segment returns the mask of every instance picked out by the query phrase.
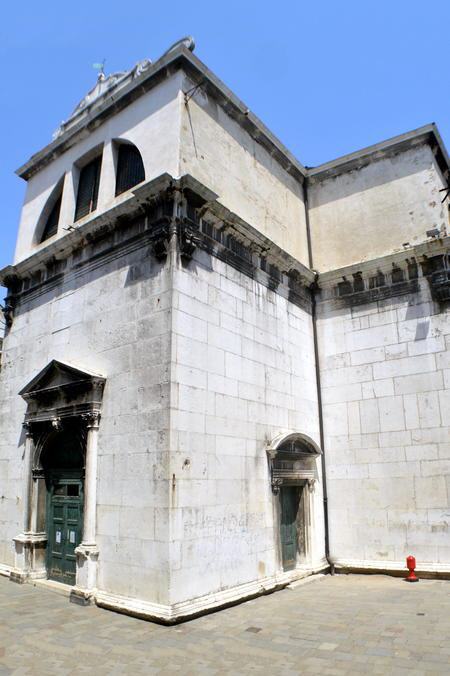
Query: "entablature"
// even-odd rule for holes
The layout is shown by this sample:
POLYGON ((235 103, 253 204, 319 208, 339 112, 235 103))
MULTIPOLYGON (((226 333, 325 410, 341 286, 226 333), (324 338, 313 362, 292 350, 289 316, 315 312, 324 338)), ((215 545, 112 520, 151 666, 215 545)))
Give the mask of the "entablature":
POLYGON ((370 303, 393 297, 417 293, 420 288, 420 279, 428 282, 432 299, 440 303, 450 300, 450 236, 445 236, 407 247, 402 251, 390 255, 320 274, 318 278, 318 286, 320 290, 319 302, 330 304, 334 307, 344 307, 370 303))
POLYGON ((177 251, 184 264, 188 264, 196 250, 202 250, 221 260, 308 311, 311 309, 311 288, 317 278, 314 273, 250 225, 219 203, 217 195, 190 175, 175 179, 167 173, 134 189, 130 197, 111 209, 73 229, 65 235, 14 266, 9 266, 0 272, 0 282, 9 287, 5 305, 7 324, 11 324, 15 310, 21 301, 34 298, 74 275, 79 275, 91 268, 101 266, 109 259, 144 248, 160 262, 164 262, 169 252, 169 242, 174 236, 177 251))
POLYGON ((315 483, 318 479, 316 460, 323 452, 312 438, 300 432, 289 432, 277 436, 268 444, 266 450, 268 457, 270 470, 272 490, 274 494, 278 494, 281 487, 285 485, 300 485, 307 484, 310 488, 314 488, 315 483))
POLYGON ((53 359, 49 364, 36 375, 18 394, 27 402, 27 409, 25 417, 25 425, 29 427, 37 423, 50 422, 57 428, 62 419, 80 416, 88 420, 90 416, 99 416, 102 402, 104 387, 106 380, 102 375, 81 369, 73 365, 53 359))

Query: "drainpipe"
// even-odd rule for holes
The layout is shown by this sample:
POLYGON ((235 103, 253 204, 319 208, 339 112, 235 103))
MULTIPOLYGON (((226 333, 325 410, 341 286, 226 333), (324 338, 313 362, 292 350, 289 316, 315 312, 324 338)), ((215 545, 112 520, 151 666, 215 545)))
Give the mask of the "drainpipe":
MULTIPOLYGON (((316 295, 318 291, 318 273, 315 271, 315 279, 311 287, 311 302, 315 366, 318 403, 320 446, 322 450, 321 459, 322 472, 323 492, 324 525, 325 537, 325 556, 330 567, 330 572, 333 576, 335 572, 334 564, 330 558, 329 535, 328 500, 326 466, 324 432, 321 387, 320 368, 317 329, 316 300, 316 295)), ((305 177, 303 184, 303 188, 308 249, 309 266, 313 271, 313 258, 309 214, 309 208, 307 178, 305 177)))

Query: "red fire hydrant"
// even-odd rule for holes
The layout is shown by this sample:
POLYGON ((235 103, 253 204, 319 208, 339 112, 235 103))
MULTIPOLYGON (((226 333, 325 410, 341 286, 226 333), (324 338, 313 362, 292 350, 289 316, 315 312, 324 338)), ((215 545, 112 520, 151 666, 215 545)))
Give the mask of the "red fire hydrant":
POLYGON ((416 562, 416 560, 414 556, 410 555, 406 558, 406 564, 409 571, 409 575, 404 579, 409 582, 418 582, 419 580, 415 574, 416 562))

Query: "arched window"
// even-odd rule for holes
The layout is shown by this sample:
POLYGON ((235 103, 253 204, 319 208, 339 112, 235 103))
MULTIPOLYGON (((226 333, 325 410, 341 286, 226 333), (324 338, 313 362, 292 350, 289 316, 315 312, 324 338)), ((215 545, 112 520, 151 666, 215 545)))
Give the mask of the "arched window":
POLYGON ((37 242, 41 243, 57 234, 61 208, 63 185, 63 179, 61 179, 53 191, 42 212, 37 229, 37 242))
POLYGON ((62 198, 62 194, 60 194, 51 211, 47 219, 41 238, 41 242, 45 241, 57 233, 58 226, 61 207, 62 198))
POLYGON ((100 174, 102 159, 102 155, 99 155, 83 166, 80 170, 77 195, 75 214, 74 220, 76 221, 96 210, 97 206, 98 194, 100 178, 100 174))
POLYGON ((116 190, 115 192, 116 196, 126 191, 145 180, 145 173, 141 155, 138 149, 133 145, 129 143, 121 143, 118 148, 116 190))

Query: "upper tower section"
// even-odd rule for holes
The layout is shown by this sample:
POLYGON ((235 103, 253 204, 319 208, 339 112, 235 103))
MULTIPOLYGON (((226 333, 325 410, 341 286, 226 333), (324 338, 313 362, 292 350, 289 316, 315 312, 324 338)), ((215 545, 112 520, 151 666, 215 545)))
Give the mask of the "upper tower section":
POLYGON ((449 231, 448 209, 442 198, 449 185, 449 159, 436 127, 432 124, 314 168, 305 168, 247 107, 192 53, 193 39, 187 38, 172 46, 157 62, 141 61, 131 71, 99 76, 97 83, 56 131, 53 141, 16 172, 28 182, 14 261, 20 263, 45 249, 49 258, 58 254, 59 240, 82 225, 84 235, 93 220, 106 219, 112 210, 136 210, 139 204, 135 188, 164 175, 178 179, 187 173, 216 195, 217 202, 303 264, 324 272, 388 255, 427 241, 430 231, 443 238, 449 231))
POLYGON ((303 186, 306 170, 229 89, 191 53, 195 45, 189 37, 170 48, 155 64, 145 59, 129 71, 106 76, 101 73, 96 84, 80 102, 67 120, 59 126, 51 143, 33 156, 16 172, 28 182, 21 219, 14 263, 19 263, 66 236, 68 232, 95 219, 107 217, 109 211, 129 200, 137 200, 132 189, 165 173, 176 178, 188 173, 218 194, 218 201, 303 263, 309 264, 303 186))
MULTIPOLYGON (((16 263, 32 255, 80 225, 106 212, 121 202, 132 197, 132 188, 165 172, 175 175, 179 174, 179 138, 182 76, 180 71, 172 67, 175 54, 171 51, 154 65, 148 60, 141 61, 130 71, 106 76, 101 73, 95 86, 80 102, 67 120, 59 126, 51 143, 33 156, 16 172, 28 182, 20 223, 15 256, 16 263)), ((182 46, 177 50, 178 56, 188 49, 182 46)))

